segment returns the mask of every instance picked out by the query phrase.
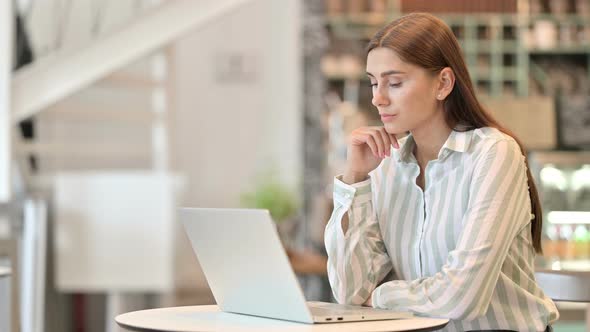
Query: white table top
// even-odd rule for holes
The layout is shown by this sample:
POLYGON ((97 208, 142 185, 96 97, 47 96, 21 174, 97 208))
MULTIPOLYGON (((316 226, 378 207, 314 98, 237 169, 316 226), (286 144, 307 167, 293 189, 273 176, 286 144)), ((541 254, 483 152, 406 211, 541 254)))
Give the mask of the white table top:
POLYGON ((1 267, 0 265, 0 278, 2 277, 6 277, 11 275, 11 269, 7 267, 1 267))
POLYGON ((221 312, 215 304, 205 306, 196 306, 174 307, 137 311, 119 315, 115 319, 120 326, 131 331, 195 332, 202 331, 376 331, 427 331, 439 329, 448 323, 448 319, 425 318, 417 317, 409 319, 325 324, 307 324, 235 314, 221 312))

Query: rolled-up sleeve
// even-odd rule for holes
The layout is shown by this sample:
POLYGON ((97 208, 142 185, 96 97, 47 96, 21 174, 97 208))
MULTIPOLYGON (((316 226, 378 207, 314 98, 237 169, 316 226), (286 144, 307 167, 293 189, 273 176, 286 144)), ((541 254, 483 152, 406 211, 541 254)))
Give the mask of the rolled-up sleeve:
POLYGON ((524 157, 515 141, 508 139, 493 142, 476 160, 469 190, 468 208, 462 219, 463 228, 459 236, 456 248, 449 253, 441 271, 429 277, 408 281, 389 281, 374 289, 372 303, 374 307, 409 310, 418 313, 444 317, 456 320, 470 320, 484 315, 487 311, 505 259, 511 244, 516 236, 531 222, 531 209, 524 157))
POLYGON ((374 212, 370 179, 355 184, 349 185, 341 181, 341 176, 334 178, 334 209, 326 227, 325 236, 325 243, 328 255, 328 276, 335 299, 340 303, 353 304, 363 304, 377 285, 391 269, 391 262, 385 248, 374 212), (347 232, 343 232, 341 222, 343 217, 347 212, 349 221, 347 232))

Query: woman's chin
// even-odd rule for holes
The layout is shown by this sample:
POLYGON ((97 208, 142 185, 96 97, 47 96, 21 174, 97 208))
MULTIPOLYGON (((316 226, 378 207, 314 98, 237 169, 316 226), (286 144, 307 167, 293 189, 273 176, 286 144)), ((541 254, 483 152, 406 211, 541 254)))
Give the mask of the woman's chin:
POLYGON ((408 130, 398 125, 390 123, 384 123, 384 129, 385 129, 387 133, 396 135, 399 134, 403 134, 407 132, 408 130))

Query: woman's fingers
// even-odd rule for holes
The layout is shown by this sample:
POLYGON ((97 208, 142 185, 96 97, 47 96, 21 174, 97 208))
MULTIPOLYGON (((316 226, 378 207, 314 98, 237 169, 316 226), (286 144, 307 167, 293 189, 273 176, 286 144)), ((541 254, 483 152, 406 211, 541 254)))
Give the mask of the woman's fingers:
POLYGON ((366 134, 366 143, 370 148, 372 152, 375 157, 378 157, 378 148, 373 136, 369 133, 366 134))
POLYGON ((390 156, 391 148, 392 143, 389 135, 383 127, 382 126, 379 130, 379 132, 381 136, 384 143, 384 152, 385 156, 390 156))
POLYGON ((393 134, 388 134, 390 137, 392 143, 394 147, 398 149, 400 148, 399 143, 395 135, 393 134))
POLYGON ((354 131, 351 136, 352 142, 355 145, 368 144, 372 154, 377 158, 382 158, 391 156, 391 148, 392 144, 395 148, 399 149, 399 144, 394 134, 391 134, 386 131, 384 127, 361 127, 354 131))
POLYGON ((377 145, 377 150, 378 156, 379 158, 383 158, 385 153, 385 142, 384 142, 381 134, 379 129, 373 128, 371 128, 371 134, 375 141, 377 145))

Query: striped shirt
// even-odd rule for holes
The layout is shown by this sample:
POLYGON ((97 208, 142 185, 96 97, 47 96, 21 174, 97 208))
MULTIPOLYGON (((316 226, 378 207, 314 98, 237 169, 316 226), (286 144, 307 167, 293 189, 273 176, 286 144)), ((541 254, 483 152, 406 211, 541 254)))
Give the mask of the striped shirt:
POLYGON ((350 185, 343 183, 339 175, 334 181, 334 209, 325 230, 325 243, 328 254, 328 275, 334 296, 339 303, 361 304, 372 294, 373 307, 412 311, 416 314, 449 318, 450 322, 444 331, 503 329, 522 331, 542 331, 559 317, 556 307, 537 285, 534 275, 534 253, 531 234, 531 209, 524 158, 515 140, 496 129, 487 127, 465 132, 452 131, 435 160, 430 161, 425 169, 425 191, 415 183, 421 170, 412 152, 415 144, 411 135, 400 140, 400 150, 394 149, 369 176, 368 180, 350 185), (341 219, 346 212, 349 218, 348 231, 343 233, 341 219))

